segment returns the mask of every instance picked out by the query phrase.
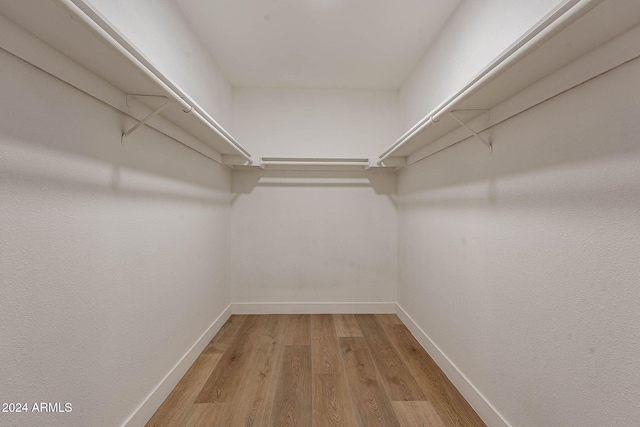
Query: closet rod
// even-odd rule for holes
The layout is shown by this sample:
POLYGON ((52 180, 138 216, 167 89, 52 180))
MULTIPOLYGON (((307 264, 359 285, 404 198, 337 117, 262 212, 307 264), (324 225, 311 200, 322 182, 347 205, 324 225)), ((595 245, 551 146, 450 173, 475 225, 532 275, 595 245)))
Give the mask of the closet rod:
POLYGON ((370 162, 344 162, 336 161, 332 162, 314 161, 261 161, 262 165, 266 166, 273 165, 281 165, 304 166, 357 166, 368 167, 370 162))
POLYGON ((260 162, 262 166, 276 165, 307 166, 356 166, 369 167, 369 159, 345 158, 262 158, 260 162))
POLYGON ((185 113, 191 113, 235 149, 252 165, 253 161, 249 152, 243 147, 201 107, 174 83, 171 79, 164 75, 140 52, 135 48, 131 42, 108 22, 99 12, 83 0, 56 0, 71 14, 72 18, 76 18, 86 25, 98 36, 126 58, 147 77, 160 87, 170 99, 179 104, 185 113))
POLYGON ((566 27, 604 0, 569 0, 552 11, 500 55, 459 91, 449 97, 442 102, 398 139, 394 144, 379 156, 378 164, 388 158, 412 138, 420 133, 431 124, 436 123, 445 115, 492 80, 497 74, 505 70, 539 46, 546 39, 542 38, 536 42, 527 44, 533 39, 547 29, 549 35, 566 27))

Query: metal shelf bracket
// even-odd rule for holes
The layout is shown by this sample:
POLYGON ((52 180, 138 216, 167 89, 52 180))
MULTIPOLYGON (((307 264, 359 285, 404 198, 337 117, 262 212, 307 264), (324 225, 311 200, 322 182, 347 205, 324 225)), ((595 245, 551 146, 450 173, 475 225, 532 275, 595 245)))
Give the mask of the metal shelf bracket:
POLYGON ((152 95, 141 95, 133 94, 131 95, 127 95, 126 100, 126 105, 129 106, 129 101, 130 97, 156 97, 165 99, 166 101, 131 128, 123 133, 121 137, 121 142, 123 146, 125 139, 143 125, 162 111, 167 107, 168 107, 171 101, 170 99, 164 96, 152 95))
MULTIPOLYGON (((471 110, 450 110, 449 113, 453 119, 468 130, 478 139, 492 151, 493 151, 492 142, 486 139, 480 135, 474 130, 454 114, 455 112, 462 111, 473 111, 471 110)), ((476 111, 483 111, 488 112, 491 110, 473 110, 476 111)))

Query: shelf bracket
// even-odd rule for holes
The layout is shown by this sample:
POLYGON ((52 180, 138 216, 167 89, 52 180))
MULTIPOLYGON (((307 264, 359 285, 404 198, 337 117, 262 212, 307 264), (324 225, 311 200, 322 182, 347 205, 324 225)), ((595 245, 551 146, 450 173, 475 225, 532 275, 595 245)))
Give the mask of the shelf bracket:
MULTIPOLYGON (((493 151, 492 145, 491 141, 486 140, 485 138, 480 135, 464 122, 454 114, 454 112, 461 111, 471 111, 469 110, 451 110, 453 111, 449 111, 449 113, 456 122, 457 122, 468 130, 478 139, 492 151, 493 151)), ((487 112, 491 110, 476 110, 479 111, 483 111, 487 112)))
POLYGON ((126 101, 127 107, 128 105, 129 97, 138 97, 142 96, 149 97, 160 97, 166 99, 164 103, 153 111, 131 128, 123 133, 121 137, 121 142, 124 146, 124 139, 130 135, 143 125, 162 111, 170 104, 171 100, 166 97, 162 96, 150 95, 127 95, 126 101))

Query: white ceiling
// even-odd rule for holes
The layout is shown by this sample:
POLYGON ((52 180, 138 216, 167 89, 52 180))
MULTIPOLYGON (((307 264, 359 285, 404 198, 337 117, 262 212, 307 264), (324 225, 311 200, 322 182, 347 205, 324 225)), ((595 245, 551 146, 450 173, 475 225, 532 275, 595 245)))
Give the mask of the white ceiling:
POLYGON ((239 87, 349 88, 395 89, 400 87, 406 77, 414 69, 441 28, 460 0, 175 0, 195 30, 207 46, 232 85, 239 87))

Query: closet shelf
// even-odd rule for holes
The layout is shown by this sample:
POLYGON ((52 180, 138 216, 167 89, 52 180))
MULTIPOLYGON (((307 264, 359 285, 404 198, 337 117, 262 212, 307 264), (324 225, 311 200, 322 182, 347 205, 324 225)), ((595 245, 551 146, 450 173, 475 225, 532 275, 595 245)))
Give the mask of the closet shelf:
POLYGON ((369 159, 355 158, 344 158, 340 159, 334 158, 286 158, 264 157, 260 159, 260 167, 271 170, 293 170, 306 169, 310 170, 317 169, 321 169, 326 170, 326 168, 340 170, 367 170, 369 167, 369 159))
POLYGON ((312 171, 366 171, 372 169, 379 169, 396 170, 402 167, 406 166, 406 159, 393 158, 378 164, 378 157, 368 158, 317 158, 313 157, 307 158, 279 157, 257 157, 253 164, 249 164, 238 158, 232 159, 226 158, 224 163, 236 167, 259 167, 266 170, 293 171, 291 170, 303 171, 307 170, 312 171))
MULTIPOLYGON (((132 116, 144 116, 159 107, 159 99, 170 100, 169 104, 158 114, 183 131, 212 148, 217 155, 211 156, 201 153, 217 161, 224 155, 234 155, 242 157, 249 162, 253 161, 250 153, 231 136, 224 128, 181 88, 158 70, 135 46, 85 0, 56 0, 36 2, 9 2, 2 7, 2 13, 10 20, 111 85, 107 87, 69 70, 54 60, 32 54, 29 62, 52 75, 132 116), (136 95, 133 109, 129 99, 130 95, 136 95), (141 105, 148 110, 147 114, 141 113, 141 105), (120 91, 115 101, 114 88, 120 91), (46 61, 46 67, 41 64, 46 61)), ((2 43, 3 49, 23 59, 22 53, 24 46, 10 46, 12 42, 2 43)))
MULTIPOLYGON (((471 122, 481 124, 490 122, 492 109, 500 104, 612 39, 627 30, 637 25, 640 18, 640 7, 632 2, 617 2, 598 0, 571 0, 563 3, 539 22, 501 54, 459 91, 446 99, 412 127, 379 156, 380 161, 398 157, 406 158, 461 127, 467 127, 467 136, 474 136, 477 132, 466 126, 471 122)), ((479 140, 490 147, 490 141, 477 134, 479 140)))

